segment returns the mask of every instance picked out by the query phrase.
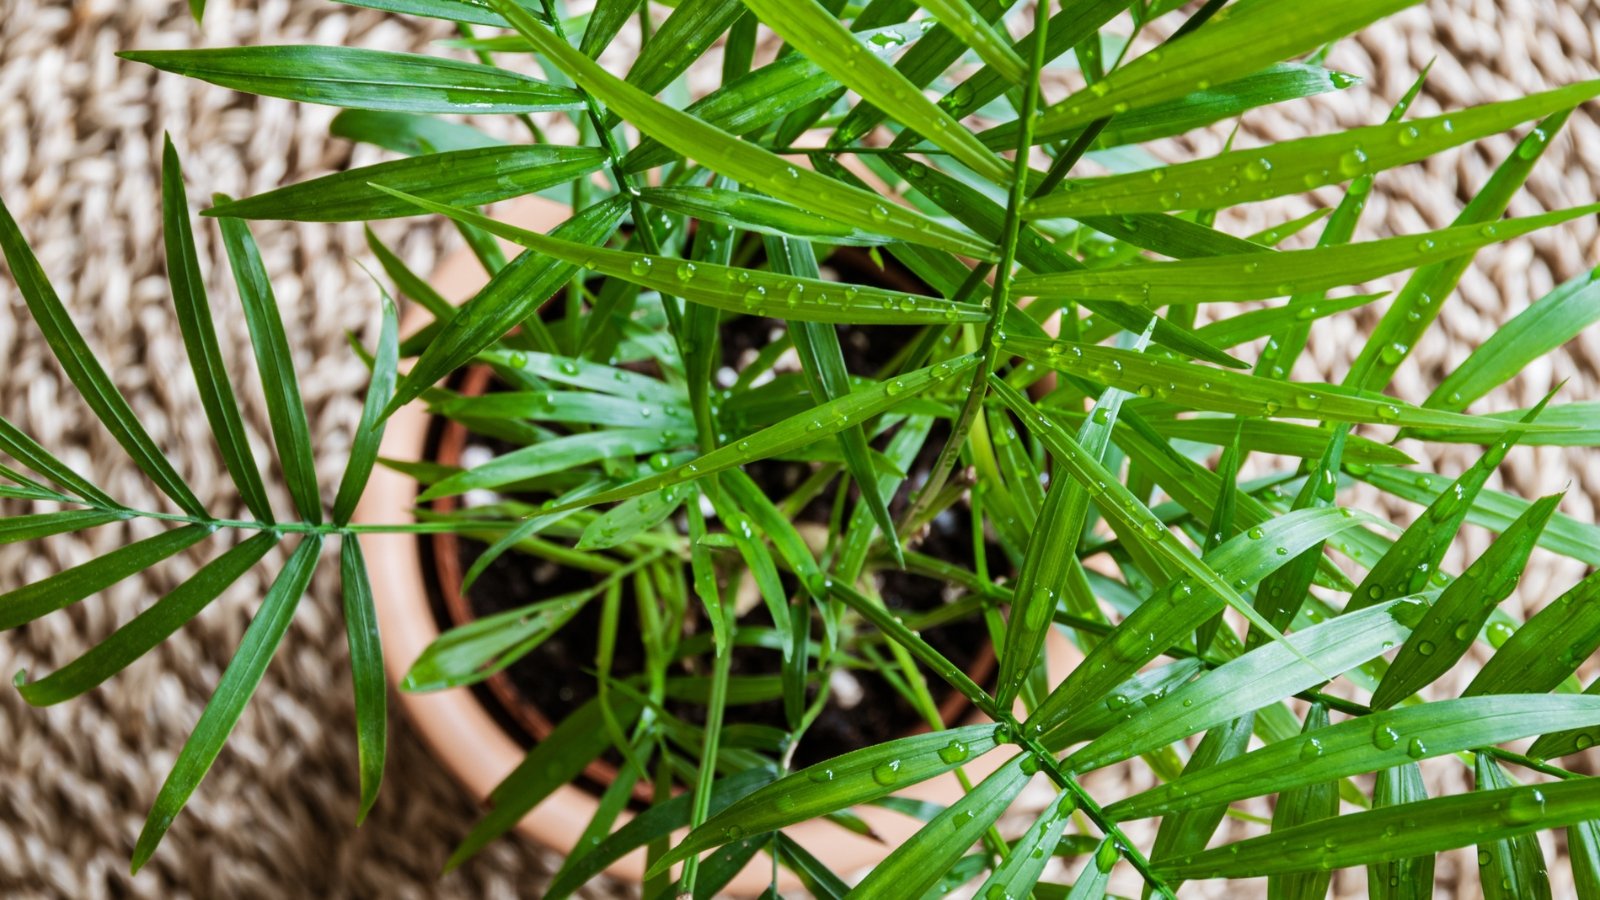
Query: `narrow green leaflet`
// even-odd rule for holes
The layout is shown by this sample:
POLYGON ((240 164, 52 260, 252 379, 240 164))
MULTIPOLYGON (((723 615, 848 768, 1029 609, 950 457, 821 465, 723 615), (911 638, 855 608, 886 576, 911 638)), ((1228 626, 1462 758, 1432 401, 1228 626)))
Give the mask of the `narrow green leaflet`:
POLYGON ((1519 627, 1481 668, 1463 692, 1464 696, 1516 693, 1532 693, 1552 690, 1570 675, 1600 647, 1600 569, 1579 582, 1519 627))
MULTIPOLYGON (((453 852, 445 866, 446 871, 456 868, 493 840, 508 831, 530 810, 560 787, 578 777, 584 768, 611 745, 610 731, 605 727, 599 701, 591 700, 574 711, 528 754, 520 764, 489 794, 491 808, 453 852)), ((640 704, 629 695, 611 697, 612 712, 619 721, 630 721, 640 713, 640 704)))
POLYGON ((896 898, 919 897, 934 887, 950 868, 1007 809, 1039 767, 1038 761, 1027 751, 1015 756, 893 850, 847 896, 853 900, 892 900, 896 898))
POLYGON ((204 525, 189 525, 168 530, 109 552, 102 556, 0 596, 0 631, 13 628, 69 606, 134 574, 138 573, 209 536, 213 531, 204 525))
MULTIPOLYGON (((1431 506, 1444 497, 1453 495, 1457 485, 1439 476, 1419 475, 1412 471, 1388 467, 1353 467, 1350 472, 1383 491, 1419 504, 1431 506)), ((1540 546, 1592 566, 1600 566, 1600 527, 1557 512, 1550 520, 1540 538, 1540 546)), ((1530 505, 1531 501, 1504 492, 1479 487, 1471 498, 1465 520, 1500 533, 1530 505)), ((1471 483, 1464 483, 1471 495, 1471 483)))
POLYGON ((359 109, 420 113, 523 113, 580 108, 581 99, 577 92, 494 67, 431 56, 335 46, 295 45, 119 52, 119 57, 235 90, 296 101, 359 109))
POLYGON ((322 520, 321 500, 313 459, 309 427, 293 364, 293 358, 279 309, 257 246, 245 221, 223 218, 221 230, 248 325, 262 382, 275 443, 287 486, 302 519, 316 524, 322 520))
POLYGON ((1237 80, 1190 93, 1180 98, 1116 116, 1096 140, 1096 146, 1102 148, 1147 142, 1184 133, 1215 122, 1236 117, 1252 109, 1348 88, 1361 83, 1360 77, 1314 65, 1279 63, 1237 80))
POLYGON ((1010 184, 1011 174, 1006 162, 982 145, 972 133, 922 93, 920 89, 893 66, 871 50, 836 17, 815 0, 744 0, 746 6, 764 23, 837 80, 927 139, 985 178, 998 184, 1010 184))
POLYGON ((262 558, 278 542, 278 536, 264 531, 246 540, 203 567, 186 581, 76 660, 37 681, 17 684, 18 691, 25 701, 36 706, 51 705, 78 696, 109 679, 182 627, 262 558))
POLYGON ((340 568, 346 631, 350 655, 355 706, 361 797, 356 820, 358 825, 364 821, 376 800, 385 765, 387 732, 387 685, 384 675, 381 643, 366 562, 357 535, 346 533, 341 538, 340 568))
MULTIPOLYGON (((532 251, 523 252, 493 276, 487 285, 465 303, 430 343, 397 387, 383 414, 385 419, 477 354, 489 347, 525 320, 578 272, 578 266, 532 251)), ((612 233, 627 211, 627 203, 620 198, 613 198, 585 209, 552 230, 549 237, 581 245, 600 244, 612 233)))
MULTIPOLYGON (((1330 780, 1301 785, 1281 792, 1274 807, 1271 825, 1274 832, 1337 816, 1339 806, 1338 785, 1330 780)), ((1319 900, 1326 897, 1332 873, 1319 871, 1280 874, 1268 877, 1268 895, 1271 900, 1319 900)), ((1328 726, 1327 709, 1320 703, 1313 703, 1307 713, 1302 734, 1328 726)))
POLYGON ((1432 408, 1460 410, 1512 378, 1530 364, 1575 337, 1600 319, 1600 282, 1592 270, 1561 285, 1531 305, 1495 331, 1459 365, 1449 371, 1423 405, 1432 408))
MULTIPOLYGON (((634 850, 687 825, 689 821, 693 797, 690 793, 682 793, 654 804, 587 851, 577 848, 549 884, 545 897, 549 900, 562 900, 614 862, 634 850)), ((715 782, 710 797, 710 809, 713 815, 719 813, 729 805, 772 781, 775 773, 769 766, 741 770, 715 782)))
POLYGON ((990 876, 974 895, 979 898, 998 897, 1027 897, 1038 881, 1076 807, 1072 794, 1061 790, 1050 804, 1037 813, 1037 818, 1024 834, 1013 843, 1009 855, 997 865, 990 876))
POLYGON ((596 594, 592 588, 478 619, 447 631, 431 642, 409 669, 400 686, 407 692, 428 692, 477 683, 500 671, 545 641, 576 614, 596 594))
POLYGON ((1440 416, 1449 418, 1453 427, 1497 434, 1507 429, 1505 423, 1496 420, 1416 407, 1382 395, 1357 393, 1336 385, 1284 381, 1104 346, 1008 336, 1004 349, 1053 369, 1137 394, 1188 408, 1259 418, 1263 416, 1381 424, 1441 421, 1440 416))
MULTIPOLYGON (((1165 438, 1224 446, 1230 442, 1236 424, 1242 425, 1240 446, 1242 450, 1292 456, 1314 461, 1326 455, 1328 445, 1343 428, 1324 428, 1276 420, 1244 420, 1213 416, 1186 418, 1156 418, 1147 420, 1153 429, 1165 438)), ((1357 435, 1345 435, 1342 459, 1353 463, 1372 465, 1416 464, 1409 456, 1406 463, 1399 463, 1398 458, 1406 455, 1402 451, 1390 445, 1357 435)))
POLYGON ((1112 690, 1113 701, 1084 708, 1058 728, 1043 735, 1039 740, 1046 749, 1056 751, 1074 743, 1099 737, 1115 725, 1142 713, 1147 708, 1177 687, 1189 681, 1205 667, 1201 661, 1190 656, 1134 675, 1112 690))
MULTIPOLYGON (((553 511, 621 500, 649 491, 689 481, 757 460, 779 455, 811 444, 888 410, 932 387, 949 381, 974 367, 979 360, 970 354, 861 388, 847 395, 794 416, 672 469, 599 494, 557 505, 553 511)), ((442 490, 440 484, 430 489, 430 493, 442 490)), ((659 432, 647 432, 659 439, 659 432)))
POLYGON ((1471 647, 1494 608, 1514 591, 1539 534, 1563 495, 1554 493, 1535 502, 1491 547, 1440 593, 1438 599, 1400 649, 1373 695, 1371 705, 1375 708, 1388 708, 1429 684, 1447 671, 1471 647))
POLYGON ((505 142, 468 125, 444 120, 433 115, 348 109, 337 114, 329 127, 329 135, 372 144, 410 157, 431 153, 503 146, 505 142))
POLYGON ((765 315, 789 320, 857 324, 939 324, 987 321, 987 312, 980 306, 867 286, 845 285, 820 279, 780 275, 774 273, 582 245, 497 222, 477 213, 390 191, 422 208, 483 229, 538 252, 581 267, 711 307, 749 315, 765 315))
POLYGON ((1045 110, 1036 127, 1043 136, 1059 134, 1099 119, 1184 96, 1192 91, 1239 78, 1355 31, 1380 18, 1414 4, 1417 0, 1351 0, 1320 10, 1317 16, 1307 18, 1302 0, 1243 0, 1213 16, 1207 23, 1181 39, 1167 43, 1126 64, 1099 81, 1045 110))
POLYGON ((693 831, 651 867, 656 873, 690 856, 751 835, 764 833, 882 797, 949 771, 993 749, 1001 741, 995 725, 975 725, 945 731, 909 736, 852 752, 797 771, 741 799, 693 831))
POLYGON ((1574 887, 1578 900, 1595 900, 1600 897, 1600 821, 1590 820, 1569 826, 1567 830, 1567 848, 1574 880, 1574 887))
MULTIPOLYGON (((1163 816, 1150 856, 1151 861, 1158 861, 1203 849, 1209 842, 1228 811, 1226 803, 1217 803, 1163 816)), ((1220 724, 1208 730, 1183 768, 1184 777, 1201 772, 1237 757, 1247 749, 1254 721, 1254 714, 1250 713, 1232 721, 1220 724)))
POLYGON ((992 259, 996 250, 988 243, 893 203, 886 203, 877 194, 847 185, 789 163, 687 113, 670 108, 609 73, 550 32, 547 28, 506 0, 490 0, 539 51, 549 55, 568 76, 637 128, 674 150, 734 180, 864 230, 882 232, 909 242, 992 259))
POLYGON ((204 212, 208 216, 299 221, 366 221, 417 214, 416 206, 370 187, 379 184, 447 204, 472 207, 527 194, 580 178, 599 169, 606 159, 603 151, 597 148, 537 144, 524 146, 500 146, 420 155, 344 171, 239 200, 222 203, 204 212))
MULTIPOLYGON (((1540 414, 1539 423, 1547 430, 1523 435, 1522 443, 1533 445, 1576 447, 1592 447, 1600 444, 1600 402, 1577 402, 1549 406, 1540 414)), ((1473 438, 1456 429, 1442 429, 1428 428, 1407 430, 1405 436, 1437 443, 1474 443, 1473 438)), ((1486 418, 1498 420, 1510 427, 1529 413, 1525 408, 1489 414, 1486 418)))
POLYGON ((567 391, 498 391, 486 395, 445 397, 430 405, 430 412, 467 422, 495 419, 535 419, 542 423, 553 422, 624 426, 637 426, 656 419, 663 428, 692 428, 689 410, 681 404, 656 406, 633 399, 567 391))
MULTIPOLYGON (((1430 900, 1433 896, 1434 857, 1430 854, 1409 859, 1391 860, 1368 866, 1369 900, 1430 900)), ((1374 808, 1393 806, 1425 800, 1427 795, 1419 767, 1414 762, 1380 770, 1376 775, 1372 804, 1374 808)))
POLYGON ((692 498, 693 492, 686 489, 666 489, 656 493, 637 496, 616 505, 593 519, 584 529, 574 549, 581 550, 601 550, 619 546, 635 539, 640 533, 654 528, 675 514, 685 500, 692 498))
POLYGON ((1337 817, 1288 830, 1215 848, 1154 866, 1158 875, 1188 878, 1225 878, 1254 877, 1285 872, 1340 868, 1422 856, 1456 848, 1570 825, 1590 819, 1600 800, 1600 779, 1584 778, 1549 784, 1458 794, 1337 817))
MULTIPOLYGON (((1156 560, 1185 576, 1179 586, 1192 592, 1197 586, 1205 595, 1218 597, 1275 640, 1283 639, 1216 570, 1199 558, 1110 471, 1038 410, 1025 397, 992 373, 988 382, 998 398, 1029 427, 1030 432, 1043 441, 1054 458, 1071 477, 1084 483, 1092 500, 1119 532, 1135 541, 1156 560)), ((1064 695, 1057 714, 1065 714, 1074 704, 1065 697, 1070 677, 1051 696, 1064 695)), ((1132 656, 1139 651, 1127 646, 1126 641, 1108 640, 1102 645, 1132 656)), ((1152 649, 1146 661, 1166 648, 1171 642, 1152 649)), ((1106 688, 1132 672, 1119 671, 1106 688)), ((1030 720, 1039 718, 1042 711, 1051 703, 1047 700, 1030 720)), ((1110 665, 1099 668, 1100 676, 1112 670, 1110 665)), ((1073 674, 1090 667, 1080 666, 1073 674)), ((1169 597, 1169 602, 1177 602, 1178 597, 1169 597)))
POLYGON ((1407 764, 1422 759, 1505 743, 1540 733, 1553 721, 1600 724, 1600 697, 1577 695, 1543 695, 1532 694, 1452 699, 1380 711, 1325 727, 1301 739, 1274 742, 1237 759, 1154 788, 1106 807, 1107 815, 1118 821, 1158 816, 1275 793, 1297 786, 1407 764))
MULTIPOLYGON (((687 437, 673 434, 667 430, 652 428, 620 428, 578 433, 552 439, 508 452, 474 468, 452 474, 433 483, 418 498, 421 502, 478 489, 489 489, 604 460, 643 455, 671 449, 687 437)), ((552 513, 579 508, 609 499, 610 491, 603 495, 589 494, 571 500, 548 512, 552 513)), ((630 492, 628 497, 645 491, 630 492)))
POLYGON ((268 524, 274 521, 266 491, 252 453, 230 377, 222 357, 198 260, 179 159, 170 137, 165 138, 162 172, 162 207, 167 269, 178 323, 205 413, 225 464, 247 508, 258 520, 268 524))
POLYGON ((1341 673, 1374 658, 1405 637, 1424 608, 1419 601, 1403 600, 1341 616, 1295 632, 1280 643, 1261 646, 1170 692, 1147 713, 1122 723, 1064 760, 1065 767, 1078 772, 1089 771, 1171 743, 1327 681, 1330 674, 1341 673))
POLYGON ((74 532, 126 518, 126 514, 114 511, 92 510, 65 510, 58 512, 31 514, 0 518, 0 545, 33 540, 51 535, 74 532))
POLYGON ((272 658, 315 569, 322 545, 322 536, 307 533, 269 589, 210 700, 162 786, 132 853, 132 869, 135 873, 150 859, 168 828, 212 765, 272 658))
MULTIPOLYGON (((1367 342, 1347 372, 1345 384, 1379 390, 1390 382, 1392 375, 1433 320, 1473 260, 1464 253, 1452 259, 1432 263, 1415 271, 1366 338, 1367 342)), ((1565 122, 1569 111, 1559 112, 1542 121, 1521 142, 1484 185, 1477 190, 1454 222, 1457 229, 1480 223, 1484 231, 1503 227, 1501 217, 1555 134, 1565 122)))
POLYGON ((778 852, 777 857, 780 863, 796 874, 807 891, 818 900, 842 900, 848 894, 849 886, 812 854, 782 832, 778 832, 775 837, 778 852))
POLYGON ((1599 204, 1482 225, 1462 225, 1414 235, 1308 249, 1199 258, 1166 262, 1154 261, 1124 266, 1018 277, 1014 286, 1016 295, 1068 299, 1103 299, 1150 306, 1267 299, 1357 284, 1397 272, 1458 257, 1484 246, 1599 212, 1599 204))
POLYGON ((1194 331, 1197 337, 1221 347, 1233 347, 1259 338, 1282 333, 1290 327, 1303 326, 1312 321, 1362 307, 1384 297, 1385 292, 1336 298, 1324 298, 1301 304, 1289 304, 1243 312, 1208 324, 1194 331))
MULTIPOLYGON (((1543 857, 1535 834, 1526 833, 1478 844, 1479 877, 1486 900, 1551 900, 1551 890, 1543 857)), ((1513 783, 1491 756, 1478 754, 1475 761, 1476 786, 1479 791, 1501 791, 1512 787, 1513 783)))
MULTIPOLYGON (((173 468, 110 379, 55 292, 6 205, 0 201, 0 248, 33 318, 61 366, 91 410, 144 473, 187 514, 201 519, 207 515, 203 505, 173 468)), ((7 441, 6 450, 37 471, 78 490, 89 484, 39 450, 26 456, 13 453, 14 446, 26 453, 38 447, 29 439, 7 441), (50 472, 37 467, 34 462, 43 463, 50 472)))
POLYGON ((869 246, 891 242, 892 237, 863 230, 790 203, 757 194, 709 186, 679 185, 675 186, 641 188, 638 195, 646 204, 704 221, 715 222, 769 235, 819 241, 834 245, 869 246))
MULTIPOLYGON (((1507 454, 1518 436, 1517 432, 1509 432, 1487 448, 1482 456, 1438 495, 1423 513, 1372 567, 1353 593, 1347 609, 1359 607, 1381 599, 1417 591, 1431 578, 1437 578, 1436 569, 1486 481, 1507 454)), ((1524 423, 1535 421, 1549 396, 1523 419, 1524 423)))
POLYGON ((1025 214, 1032 218, 1216 208, 1269 199, 1360 177, 1432 157, 1442 151, 1572 107, 1600 95, 1600 79, 1504 102, 1488 104, 1427 119, 1398 121, 1227 153, 1206 159, 1137 172, 1075 181, 1026 205, 1025 214))
POLYGON ((382 414, 394 392, 398 362, 398 320, 394 303, 385 295, 383 303, 379 338, 373 361, 372 373, 360 418, 356 427, 346 468, 340 482, 333 508, 333 523, 340 526, 348 524, 363 493, 377 458, 385 424, 382 414))
MULTIPOLYGON (((83 476, 61 461, 6 419, 0 416, 0 451, 4 452, 34 472, 96 505, 113 509, 122 509, 122 505, 106 494, 83 476)), ((23 483, 8 469, 8 477, 23 483)))
POLYGON ((918 5, 930 12, 951 33, 974 52, 1001 77, 1016 85, 1023 85, 1029 77, 1028 65, 1013 48, 1002 26, 994 26, 977 12, 967 0, 918 0, 918 5))
MULTIPOLYGON (((676 79, 707 51, 714 42, 731 28, 746 12, 738 0, 679 0, 672 12, 654 33, 629 69, 626 81, 647 94, 656 94, 676 79)), ((584 54, 592 59, 594 54, 584 54)))
MULTIPOLYGON (((506 21, 488 9, 488 5, 480 0, 336 0, 344 4, 394 13, 445 20, 451 22, 499 27, 507 27, 506 21)), ((518 0, 519 4, 528 9, 529 13, 543 19, 544 15, 537 0, 518 0)))

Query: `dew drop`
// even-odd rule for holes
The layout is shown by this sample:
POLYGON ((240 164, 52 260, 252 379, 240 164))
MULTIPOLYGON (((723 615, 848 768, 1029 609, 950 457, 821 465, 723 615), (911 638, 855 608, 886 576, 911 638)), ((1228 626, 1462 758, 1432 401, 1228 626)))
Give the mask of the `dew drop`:
POLYGON ((879 785, 888 786, 894 784, 899 780, 899 773, 902 764, 900 760, 893 760, 876 766, 872 771, 873 778, 879 785))
POLYGON ((630 266, 630 271, 636 276, 643 276, 647 275, 651 272, 653 265, 653 261, 648 257, 639 257, 632 262, 630 266))

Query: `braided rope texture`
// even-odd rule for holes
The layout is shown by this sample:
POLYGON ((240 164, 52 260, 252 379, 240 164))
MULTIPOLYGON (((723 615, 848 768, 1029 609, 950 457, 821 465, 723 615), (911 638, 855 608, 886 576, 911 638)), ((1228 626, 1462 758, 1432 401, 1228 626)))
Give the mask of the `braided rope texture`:
MULTIPOLYGON (((228 746, 149 866, 130 879, 126 862, 143 817, 262 596, 281 549, 170 641, 97 691, 51 709, 30 709, 10 690, 0 692, 0 896, 21 898, 536 897, 554 862, 549 853, 516 837, 501 840, 452 875, 437 877, 444 858, 478 813, 398 718, 383 795, 364 828, 352 827, 358 793, 347 654, 334 567, 324 566, 228 746)), ((162 129, 173 130, 195 204, 214 190, 242 196, 380 158, 375 152, 326 137, 333 110, 248 97, 116 60, 117 49, 317 42, 415 51, 448 34, 445 26, 311 0, 212 0, 204 25, 195 26, 182 3, 158 0, 0 0, 0 195, 4 196, 88 338, 153 435, 216 514, 238 513, 188 373, 165 281, 158 215, 162 129)), ((1432 0, 1337 46, 1329 63, 1368 80, 1350 92, 1250 114, 1239 146, 1380 121, 1424 64, 1437 57, 1416 116, 1594 77, 1600 11, 1591 0, 1432 0)), ((345 332, 374 333, 377 293, 355 261, 367 257, 359 226, 260 224, 256 231, 291 333, 326 494, 331 496, 358 412, 366 372, 344 344, 345 332)), ((1395 392, 1414 402, 1512 314, 1598 259, 1596 223, 1590 219, 1483 252, 1436 325, 1396 376, 1395 392)), ((163 502, 67 386, 10 280, 0 279, 1 412, 128 504, 163 509, 163 502)), ((206 556, 183 555, 69 610, 0 636, 0 673, 62 666, 193 572, 206 556)), ((1358 238, 1444 227, 1513 144, 1506 135, 1379 178, 1358 238)), ((1600 122, 1580 110, 1511 207, 1516 215, 1590 202, 1600 193, 1600 157, 1575 149, 1600 147, 1600 122)), ((1521 447, 1492 484, 1529 497, 1570 486, 1562 511, 1592 522, 1600 489, 1600 454, 1521 447)), ((259 459, 270 458, 265 411, 250 365, 249 341, 213 228, 196 227, 219 329, 259 459)), ((1592 329, 1478 407, 1527 406, 1564 378, 1566 401, 1599 399, 1600 335, 1592 329)), ((153 532, 139 524, 0 549, 0 590, 36 580, 153 532)), ((1369 309, 1320 329, 1295 375, 1338 379, 1377 315, 1369 309)), ((424 273, 455 242, 434 223, 385 223, 379 232, 424 273)), ((1579 576, 1574 564, 1540 552, 1515 599, 1531 612, 1579 576)), ((1459 898, 1479 896, 1470 850, 1440 857, 1439 889, 1459 898)), ((1313 208, 1298 197, 1221 221, 1238 234, 1313 208)), ((1091 776, 1090 789, 1109 797, 1147 786, 1148 771, 1128 765, 1091 776)), ((1472 461, 1474 447, 1405 448, 1435 471, 1454 474, 1472 461)), ((1182 139, 1171 153, 1215 153, 1227 135, 1220 129, 1182 139)), ((1356 502, 1408 522, 1417 510, 1365 493, 1356 502)), ((1490 535, 1469 528, 1452 565, 1482 552, 1490 535)), ((1364 896, 1363 872, 1338 873, 1336 896, 1364 896)), ((1198 896, 1253 896, 1251 891, 1196 885, 1198 896)), ((1438 790, 1467 790, 1467 776, 1447 770, 1438 790)), ((587 896, 622 896, 617 886, 596 883, 587 896)), ((1559 896, 1565 867, 1552 866, 1559 896)))

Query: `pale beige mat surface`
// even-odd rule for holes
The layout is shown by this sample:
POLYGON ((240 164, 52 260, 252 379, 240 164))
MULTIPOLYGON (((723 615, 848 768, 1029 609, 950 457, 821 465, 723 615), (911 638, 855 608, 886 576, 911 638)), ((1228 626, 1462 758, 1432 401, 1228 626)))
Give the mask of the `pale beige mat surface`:
MULTIPOLYGON (((181 634, 99 690, 50 710, 31 710, 9 689, 0 690, 0 896, 33 898, 536 897, 552 862, 547 853, 512 837, 442 880, 436 872, 476 812, 399 720, 382 797, 365 827, 355 829, 356 769, 347 658, 333 570, 325 565, 230 743, 150 865, 135 879, 126 874, 129 853, 146 811, 266 586, 260 572, 248 576, 181 634)), ((311 42, 413 50, 447 34, 442 27, 310 0, 212 1, 204 26, 195 26, 182 3, 163 0, 0 0, 0 189, 81 326, 150 429, 200 495, 222 513, 232 493, 213 447, 183 355, 164 280, 158 214, 160 141, 166 128, 184 156, 191 197, 250 194, 352 164, 349 145, 326 137, 333 110, 251 98, 116 60, 117 49, 311 42)), ((1337 47, 1331 63, 1369 79, 1351 92, 1249 116, 1243 141, 1280 139, 1334 126, 1378 122, 1424 64, 1438 57, 1416 115, 1594 77, 1600 12, 1590 0, 1434 0, 1337 47)), ((371 334, 376 292, 354 260, 367 258, 358 226, 257 227, 289 326, 327 489, 342 466, 365 372, 343 343, 346 329, 371 334)), ((1553 285, 1599 260, 1593 219, 1480 254, 1478 264, 1397 379, 1400 395, 1415 401, 1502 322, 1553 285)), ((160 506, 150 487, 64 384, 9 278, 0 278, 0 411, 131 505, 160 506)), ((1382 175, 1360 233, 1368 238, 1444 226, 1513 144, 1504 136, 1428 164, 1382 175)), ((50 671, 76 656, 194 569, 191 556, 0 638, 0 676, 31 665, 50 671)), ((1511 210, 1518 214, 1591 202, 1600 194, 1600 127, 1589 109, 1576 115, 1511 210)), ((1600 489, 1600 453, 1517 449, 1504 468, 1504 486, 1528 497, 1571 486, 1562 510, 1592 522, 1600 489)), ((106 526, 79 537, 0 548, 0 590, 40 578, 146 533, 106 526)), ((1482 407, 1526 406, 1565 377, 1565 400, 1596 400, 1600 332, 1591 331, 1482 407)), ((229 361, 252 409, 249 426, 262 454, 265 418, 248 364, 248 341, 210 231, 202 228, 202 252, 229 361)), ((1303 374, 1340 377, 1370 317, 1344 316, 1313 340, 1303 374)), ((455 244, 435 226, 386 228, 420 272, 455 244)), ((1516 602, 1541 604, 1579 576, 1574 566, 1541 555, 1516 602)), ((1451 854, 1439 864, 1440 890, 1466 899, 1478 895, 1469 855, 1451 854)), ((1142 783, 1147 773, 1118 771, 1095 777, 1093 789, 1111 795, 1142 783)), ((1454 474, 1476 453, 1462 446, 1439 455, 1437 470, 1454 474)), ((1340 894, 1360 895, 1359 872, 1337 879, 1340 894)), ((1475 555, 1489 539, 1475 530, 1464 544, 1475 555)), ((1221 133, 1198 140, 1193 149, 1216 150, 1221 133)), ((1450 790, 1465 789, 1465 776, 1445 774, 1450 790)))

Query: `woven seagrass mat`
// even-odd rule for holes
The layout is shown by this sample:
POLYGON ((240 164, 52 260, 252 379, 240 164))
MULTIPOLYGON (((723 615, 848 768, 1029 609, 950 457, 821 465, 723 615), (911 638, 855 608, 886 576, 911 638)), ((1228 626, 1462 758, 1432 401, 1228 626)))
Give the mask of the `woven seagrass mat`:
MULTIPOLYGON (((0 691, 0 896, 65 898, 538 897, 552 855, 516 837, 501 840, 452 875, 437 877, 445 856, 474 820, 475 809, 398 719, 383 796, 365 827, 353 828, 356 766, 347 657, 334 573, 325 565, 228 746, 144 873, 130 879, 126 862, 143 817, 239 638, 273 568, 269 561, 171 640, 102 688, 50 710, 29 709, 12 690, 0 691)), ((159 220, 159 159, 163 128, 182 151, 194 205, 215 190, 243 196, 379 157, 326 136, 332 110, 244 96, 116 60, 117 49, 313 42, 415 51, 448 34, 443 26, 311 0, 212 0, 203 27, 170 0, 0 0, 0 189, 78 321, 154 436, 214 512, 231 512, 233 491, 215 454, 182 351, 164 279, 159 220)), ((1337 46, 1331 64, 1369 79, 1351 92, 1249 115, 1240 146, 1380 120, 1424 64, 1438 57, 1416 116, 1594 77, 1600 10, 1589 0, 1432 0, 1337 46)), ((346 330, 371 335, 376 292, 354 260, 367 258, 359 227, 262 225, 256 229, 287 320, 327 492, 342 467, 365 373, 343 342, 346 330)), ((1596 261, 1597 226, 1589 219, 1485 252, 1395 381, 1399 396, 1419 401, 1450 367, 1532 299, 1596 261)), ((131 505, 161 509, 163 502, 65 384, 9 278, 0 278, 0 412, 131 505)), ((63 612, 0 637, 0 673, 62 666, 192 572, 203 557, 186 554, 63 612)), ((1513 144, 1505 135, 1423 165, 1382 175, 1359 234, 1367 238, 1444 226, 1513 144)), ((1593 201, 1600 192, 1600 128, 1589 111, 1576 115, 1514 204, 1516 215, 1593 201)), ((1524 448, 1513 452, 1496 484, 1528 497, 1571 486, 1561 509, 1592 522, 1600 489, 1600 454, 1524 448)), ((244 330, 212 229, 199 227, 200 248, 224 346, 260 458, 267 458, 266 423, 244 330)), ((1596 400, 1600 333, 1592 330, 1474 409, 1524 407, 1566 377, 1565 400, 1596 400)), ((0 549, 0 590, 35 580, 151 532, 146 526, 104 527, 83 535, 0 549)), ((1319 329, 1297 375, 1339 378, 1377 312, 1366 310, 1319 329)), ((434 226, 388 223, 380 230, 424 273, 457 242, 434 226)), ((1534 610, 1579 577, 1578 568, 1541 552, 1514 603, 1534 610)), ((1469 851, 1441 858, 1439 890, 1464 898, 1479 896, 1469 851)), ((1109 797, 1143 786, 1149 773, 1129 767, 1095 775, 1090 789, 1109 797)), ((1437 472, 1457 473, 1477 450, 1456 446, 1427 458, 1437 472)), ((1440 789, 1465 790, 1462 768, 1446 761, 1428 770, 1440 789)), ((1215 152, 1226 135, 1220 129, 1172 152, 1215 152)), ((1336 877, 1339 895, 1364 896, 1360 871, 1336 877)), ((1268 224, 1267 209, 1250 209, 1251 220, 1223 220, 1235 232, 1268 224)), ((1455 565, 1486 546, 1488 533, 1471 529, 1455 565)), ((1276 218, 1311 209, 1300 199, 1269 208, 1276 218)), ((1416 509, 1395 506, 1394 520, 1408 522, 1416 509)), ((620 891, 600 883, 593 897, 620 891)), ((1255 895, 1254 884, 1225 895, 1255 895)))

